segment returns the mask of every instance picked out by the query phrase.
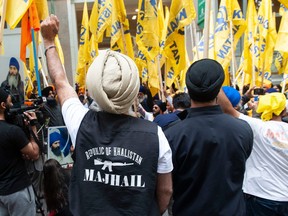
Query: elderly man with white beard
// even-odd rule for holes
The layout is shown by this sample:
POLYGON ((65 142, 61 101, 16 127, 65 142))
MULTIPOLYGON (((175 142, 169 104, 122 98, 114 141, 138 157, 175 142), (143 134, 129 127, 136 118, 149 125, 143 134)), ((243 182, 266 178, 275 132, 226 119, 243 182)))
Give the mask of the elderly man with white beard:
POLYGON ((12 97, 13 101, 13 107, 21 107, 21 103, 22 105, 24 102, 24 84, 21 78, 19 71, 20 68, 19 63, 16 58, 12 57, 10 60, 9 67, 9 71, 5 81, 2 82, 1 87, 8 89, 12 97))

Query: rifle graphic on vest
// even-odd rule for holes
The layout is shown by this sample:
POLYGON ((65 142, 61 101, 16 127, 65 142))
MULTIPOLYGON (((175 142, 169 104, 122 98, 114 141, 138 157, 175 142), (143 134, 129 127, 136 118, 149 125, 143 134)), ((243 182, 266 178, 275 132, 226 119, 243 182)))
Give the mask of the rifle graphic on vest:
POLYGON ((108 167, 109 172, 110 172, 114 171, 112 169, 113 166, 127 166, 135 164, 133 163, 129 163, 123 162, 125 163, 119 162, 115 162, 104 160, 106 161, 102 162, 96 159, 94 159, 94 165, 102 165, 104 166, 100 169, 104 170, 108 167))

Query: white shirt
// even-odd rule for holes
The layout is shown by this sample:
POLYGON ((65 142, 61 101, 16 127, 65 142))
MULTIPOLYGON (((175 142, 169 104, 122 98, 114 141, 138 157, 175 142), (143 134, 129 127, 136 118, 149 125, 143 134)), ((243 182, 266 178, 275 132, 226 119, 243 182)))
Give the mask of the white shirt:
MULTIPOLYGON (((76 141, 76 137, 81 123, 84 117, 89 110, 88 108, 84 107, 82 103, 76 98, 71 98, 67 100, 63 103, 62 110, 62 114, 69 133, 70 135, 73 146, 75 147, 76 141)), ((157 172, 160 173, 168 173, 172 171, 173 170, 172 157, 172 153, 168 142, 161 128, 158 126, 159 149, 158 165, 157 172)))
POLYGON ((288 124, 284 122, 274 121, 269 121, 265 122, 260 119, 253 118, 241 114, 239 118, 245 120, 252 128, 254 135, 254 139, 253 148, 250 156, 246 162, 246 170, 243 185, 243 190, 245 193, 266 199, 277 201, 288 201, 288 124))

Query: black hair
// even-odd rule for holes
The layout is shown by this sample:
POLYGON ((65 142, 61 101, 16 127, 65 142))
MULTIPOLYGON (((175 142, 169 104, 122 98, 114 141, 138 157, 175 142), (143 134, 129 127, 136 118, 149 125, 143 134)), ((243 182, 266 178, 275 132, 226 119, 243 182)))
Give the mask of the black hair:
POLYGON ((191 106, 191 100, 189 96, 189 94, 185 93, 178 93, 173 96, 173 105, 174 109, 180 109, 178 108, 183 109, 190 108, 191 106))

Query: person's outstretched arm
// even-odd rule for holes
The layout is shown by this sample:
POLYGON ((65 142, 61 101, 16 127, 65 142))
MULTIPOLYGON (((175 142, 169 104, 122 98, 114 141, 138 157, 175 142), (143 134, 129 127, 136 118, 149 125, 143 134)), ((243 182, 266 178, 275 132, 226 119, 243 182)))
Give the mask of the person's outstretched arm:
POLYGON ((78 98, 78 97, 75 91, 68 81, 65 70, 60 60, 54 41, 55 37, 58 33, 59 29, 59 21, 56 15, 51 15, 41 23, 41 32, 43 39, 45 49, 45 53, 47 61, 48 71, 53 84, 57 90, 57 94, 59 99, 60 105, 62 106, 64 102, 68 99, 73 97, 78 98))
POLYGON ((238 118, 240 114, 232 105, 229 100, 226 96, 222 89, 220 89, 220 91, 217 97, 217 102, 221 107, 223 111, 224 112, 238 118))

